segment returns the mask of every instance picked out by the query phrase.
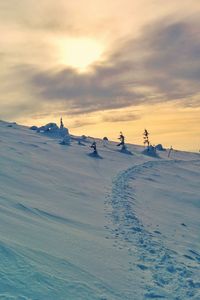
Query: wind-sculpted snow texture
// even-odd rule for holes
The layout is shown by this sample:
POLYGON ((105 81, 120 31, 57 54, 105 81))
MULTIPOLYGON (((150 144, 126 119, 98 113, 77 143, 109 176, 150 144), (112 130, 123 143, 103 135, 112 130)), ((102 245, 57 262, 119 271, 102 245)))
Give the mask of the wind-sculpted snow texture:
POLYGON ((60 138, 45 135, 16 124, 0 122, 0 300, 138 300, 160 298, 172 300, 199 299, 200 280, 199 267, 200 262, 199 207, 199 154, 174 151, 167 160, 167 151, 159 152, 160 158, 153 158, 142 154, 143 147, 128 144, 129 153, 121 153, 114 142, 110 142, 105 146, 101 140, 96 139, 98 152, 101 159, 88 155, 93 152, 90 147, 93 138, 84 139, 84 148, 78 144, 79 137, 71 137, 70 146, 60 145, 60 138))
MULTIPOLYGON (((70 148, 59 144, 60 139, 53 139, 30 130, 28 128, 0 121, 0 276, 0 299, 8 300, 113 300, 130 299, 133 291, 136 287, 136 282, 130 285, 129 275, 126 271, 127 258, 117 251, 113 256, 112 240, 107 239, 107 231, 105 227, 105 219, 104 202, 106 190, 111 186, 113 176, 123 168, 120 160, 121 154, 116 152, 114 159, 113 152, 103 147, 99 141, 99 151, 104 159, 96 159, 89 157, 91 140, 89 140, 86 147, 80 147, 76 140, 72 140, 70 148)), ((123 160, 123 167, 128 168, 129 160, 126 156, 123 160)))
POLYGON ((200 180, 200 174, 199 170, 200 164, 200 160, 194 160, 190 162, 176 161, 153 161, 132 167, 122 172, 114 179, 112 193, 110 199, 108 196, 107 207, 111 206, 108 214, 109 226, 115 238, 114 247, 127 247, 127 252, 130 257, 130 268, 134 273, 137 267, 140 271, 140 276, 143 282, 143 295, 142 299, 156 299, 158 298, 179 300, 190 299, 200 299, 200 242, 199 231, 200 227, 199 214, 200 201, 199 197, 200 191, 198 187, 200 180), (168 224, 167 215, 163 216, 165 223, 163 227, 164 234, 160 230, 158 220, 155 221, 157 213, 159 216, 159 206, 157 202, 160 202, 161 210, 166 213, 165 209, 168 204, 164 204, 161 198, 166 191, 168 191, 168 197, 173 196, 171 203, 171 217, 168 221, 174 223, 168 224), (149 205, 154 205, 152 219, 153 224, 143 222, 142 217, 148 219, 149 205), (156 194, 152 197, 153 193, 148 185, 152 185, 157 195, 157 201, 155 201, 156 194), (171 237, 170 226, 174 229, 174 240, 170 241, 171 237), (140 190, 140 196, 143 195, 143 199, 139 198, 136 190, 140 190), (193 176, 193 182, 187 182, 191 176, 193 176), (189 226, 189 230, 185 231, 186 226, 189 226), (182 177, 177 183, 177 177, 182 177), (190 186, 193 190, 193 194, 190 192, 190 186), (183 195, 179 189, 182 189, 183 195), (187 218, 186 224, 184 223, 187 218))

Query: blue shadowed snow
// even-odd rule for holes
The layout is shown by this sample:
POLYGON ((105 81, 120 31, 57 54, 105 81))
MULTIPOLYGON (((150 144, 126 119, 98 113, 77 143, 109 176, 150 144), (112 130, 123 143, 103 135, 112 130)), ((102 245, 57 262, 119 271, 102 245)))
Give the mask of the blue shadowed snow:
MULTIPOLYGON (((141 154, 141 147, 133 145, 128 146, 132 155, 123 155, 116 147, 116 143, 111 142, 105 147, 101 140, 96 140, 99 155, 102 159, 88 156, 88 147, 80 147, 77 142, 80 138, 70 137, 70 147, 61 146, 59 136, 39 133, 19 125, 0 122, 0 286, 0 299, 13 300, 122 300, 166 299, 173 300, 200 299, 200 263, 199 208, 200 156, 196 154, 176 151, 168 160, 166 151, 159 151, 160 159, 141 154)), ((90 144, 93 139, 88 138, 84 142, 90 144)))

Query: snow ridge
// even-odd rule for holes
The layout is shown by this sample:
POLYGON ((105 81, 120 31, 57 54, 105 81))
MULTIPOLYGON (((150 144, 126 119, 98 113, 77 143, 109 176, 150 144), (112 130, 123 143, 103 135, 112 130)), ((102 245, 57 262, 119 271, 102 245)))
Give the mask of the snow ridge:
POLYGON ((199 260, 197 259, 195 264, 191 265, 186 265, 186 263, 180 261, 176 252, 167 248, 163 242, 162 234, 157 229, 153 234, 146 229, 138 218, 134 210, 135 200, 134 192, 130 186, 130 181, 135 179, 138 173, 144 172, 146 168, 152 168, 154 165, 161 164, 163 168, 165 165, 174 163, 174 161, 164 161, 149 161, 139 165, 134 166, 118 174, 113 182, 112 193, 106 202, 107 212, 109 223, 108 227, 114 236, 115 241, 114 244, 115 247, 126 247, 131 259, 129 263, 130 267, 129 271, 140 270, 143 274, 144 281, 143 286, 143 299, 156 299, 160 298, 173 300, 195 299, 199 299, 199 293, 200 283, 198 281, 199 260))

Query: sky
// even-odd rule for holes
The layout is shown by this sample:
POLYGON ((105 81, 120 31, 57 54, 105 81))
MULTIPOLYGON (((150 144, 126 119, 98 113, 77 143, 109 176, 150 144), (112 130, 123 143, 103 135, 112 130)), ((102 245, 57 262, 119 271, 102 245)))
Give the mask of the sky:
POLYGON ((121 130, 124 134, 127 142, 139 144, 143 143, 142 133, 146 127, 150 133, 150 141, 153 145, 161 143, 166 147, 191 151, 199 151, 200 147, 200 38, 200 0, 178 0, 174 1, 154 0, 91 0, 42 0, 38 2, 31 0, 0 0, 0 62, 1 66, 0 79, 0 119, 27 125, 41 125, 51 122, 59 123, 60 116, 72 134, 105 137, 116 141, 121 130))

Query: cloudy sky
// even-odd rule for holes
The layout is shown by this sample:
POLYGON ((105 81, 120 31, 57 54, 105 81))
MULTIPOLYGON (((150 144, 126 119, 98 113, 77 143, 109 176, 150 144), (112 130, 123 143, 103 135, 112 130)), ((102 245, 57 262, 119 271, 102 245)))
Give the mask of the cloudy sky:
POLYGON ((67 128, 74 134, 86 134, 100 137, 107 136, 115 140, 122 129, 129 142, 142 144, 142 134, 145 127, 149 130, 152 144, 162 143, 168 147, 172 145, 176 148, 196 151, 200 150, 200 5, 199 0, 108 0, 40 0, 0 0, 0 61, 1 65, 0 80, 0 119, 17 122, 28 125, 39 125, 51 121, 58 122, 61 115, 67 128))

